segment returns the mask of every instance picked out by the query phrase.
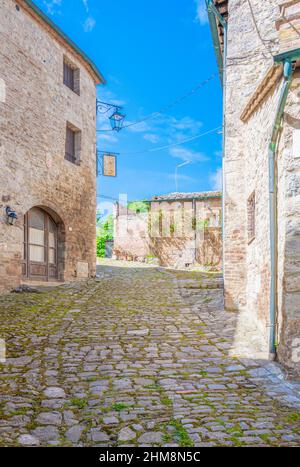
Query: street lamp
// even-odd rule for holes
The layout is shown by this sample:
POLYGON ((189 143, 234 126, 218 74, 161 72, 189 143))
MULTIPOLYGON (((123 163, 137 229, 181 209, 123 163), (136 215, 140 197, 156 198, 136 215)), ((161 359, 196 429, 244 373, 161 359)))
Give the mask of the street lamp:
POLYGON ((124 120, 125 119, 125 115, 121 113, 121 111, 122 107, 97 100, 96 105, 97 113, 104 114, 109 113, 107 112, 113 111, 109 118, 111 125, 112 130, 118 132, 122 129, 124 120))
POLYGON ((120 112, 120 108, 118 106, 114 112, 109 118, 109 119, 111 123, 112 130, 119 132, 122 129, 124 120, 125 119, 125 115, 120 112))
POLYGON ((176 192, 178 192, 178 169, 182 167, 191 163, 191 161, 186 161, 176 166, 175 171, 175 180, 176 192))

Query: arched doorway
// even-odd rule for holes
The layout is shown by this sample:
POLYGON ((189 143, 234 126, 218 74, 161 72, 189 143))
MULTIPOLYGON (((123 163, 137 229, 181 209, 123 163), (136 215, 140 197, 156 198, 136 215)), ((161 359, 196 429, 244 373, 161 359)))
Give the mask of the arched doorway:
POLYGON ((38 207, 34 207, 27 212, 24 217, 24 237, 23 260, 23 276, 28 279, 49 281, 58 279, 59 243, 59 227, 51 215, 43 209, 38 207))

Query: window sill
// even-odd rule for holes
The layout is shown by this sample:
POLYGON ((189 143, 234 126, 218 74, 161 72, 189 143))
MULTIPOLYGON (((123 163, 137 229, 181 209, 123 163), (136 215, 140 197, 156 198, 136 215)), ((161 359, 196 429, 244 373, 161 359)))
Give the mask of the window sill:
POLYGON ((68 89, 74 94, 78 96, 80 96, 80 91, 76 91, 76 90, 70 87, 64 83, 64 87, 68 89))
POLYGON ((81 161, 76 159, 71 159, 70 157, 66 157, 66 155, 64 159, 66 159, 64 160, 74 165, 75 166, 79 166, 81 165, 81 161))

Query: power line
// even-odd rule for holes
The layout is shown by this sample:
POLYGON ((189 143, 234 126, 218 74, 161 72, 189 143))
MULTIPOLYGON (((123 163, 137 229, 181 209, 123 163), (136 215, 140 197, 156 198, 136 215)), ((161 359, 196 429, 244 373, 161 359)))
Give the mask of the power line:
MULTIPOLYGON (((191 90, 182 96, 181 96, 177 98, 173 101, 160 109, 159 110, 148 115, 136 121, 123 126, 122 129, 126 129, 127 128, 144 122, 148 120, 156 117, 164 113, 168 110, 194 94, 200 89, 218 76, 218 73, 214 73, 208 78, 200 83, 191 90)), ((97 132, 101 132, 114 131, 113 129, 106 129, 102 130, 97 130, 97 132)))
POLYGON ((129 152, 124 152, 121 154, 129 154, 133 155, 138 154, 142 154, 150 152, 155 152, 181 145, 192 141, 209 134, 215 133, 221 130, 223 126, 219 126, 215 128, 204 132, 194 136, 175 143, 173 143, 163 146, 147 149, 141 151, 129 152))

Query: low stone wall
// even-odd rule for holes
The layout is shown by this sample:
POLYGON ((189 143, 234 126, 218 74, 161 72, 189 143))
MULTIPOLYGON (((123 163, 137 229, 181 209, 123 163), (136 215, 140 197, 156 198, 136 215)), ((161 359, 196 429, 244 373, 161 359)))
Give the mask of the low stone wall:
POLYGON ((148 228, 148 213, 136 214, 126 212, 116 216, 114 227, 114 245, 113 256, 118 259, 123 260, 131 260, 138 261, 136 260, 144 261, 150 254, 148 228))
POLYGON ((158 237, 150 238, 150 250, 155 257, 159 258, 161 265, 166 266, 173 266, 181 268, 193 264, 198 264, 204 268, 219 270, 221 269, 222 259, 222 241, 221 228, 207 228, 204 232, 204 237, 203 239, 187 237, 177 238, 179 237, 158 237))
POLYGON ((125 260, 145 261, 157 258, 161 265, 182 268, 196 263, 206 269, 220 270, 222 263, 222 236, 220 224, 221 199, 206 201, 204 210, 204 201, 197 201, 197 206, 192 206, 192 202, 178 203, 169 202, 165 203, 157 202, 151 203, 151 210, 147 213, 133 213, 123 208, 116 213, 115 222, 114 258, 125 260), (195 210, 197 220, 193 221, 193 210, 195 210))

